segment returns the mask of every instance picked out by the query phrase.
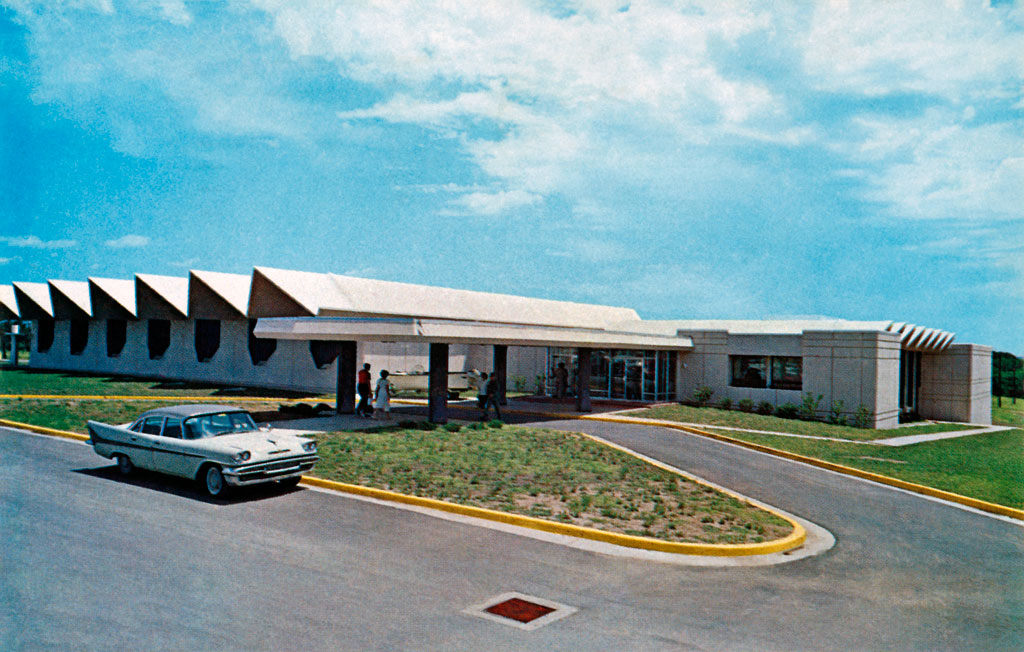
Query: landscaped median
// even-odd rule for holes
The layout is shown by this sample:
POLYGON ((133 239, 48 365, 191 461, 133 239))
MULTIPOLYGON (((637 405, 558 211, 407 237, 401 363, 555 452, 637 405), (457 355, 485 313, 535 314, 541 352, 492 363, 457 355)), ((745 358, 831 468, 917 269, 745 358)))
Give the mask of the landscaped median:
MULTIPOLYGON (((676 429, 834 471, 1024 521, 1024 457, 1020 453, 1024 445, 1024 430, 1012 430, 896 447, 822 440, 692 426, 666 420, 624 415, 588 415, 585 419, 676 429)), ((900 434, 912 434, 900 428, 900 434)))
POLYGON ((321 459, 315 471, 317 478, 340 483, 334 488, 547 531, 637 548, 686 554, 731 556, 764 554, 797 548, 807 537, 799 523, 634 455, 581 434, 493 424, 450 425, 443 427, 410 423, 366 431, 317 434, 321 459))

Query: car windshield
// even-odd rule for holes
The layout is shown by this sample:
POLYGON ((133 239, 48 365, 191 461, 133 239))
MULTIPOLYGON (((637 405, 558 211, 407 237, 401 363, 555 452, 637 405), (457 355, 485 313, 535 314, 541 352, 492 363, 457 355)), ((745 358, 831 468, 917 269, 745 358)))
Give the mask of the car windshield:
POLYGON ((184 431, 186 439, 200 439, 224 434, 254 431, 258 428, 248 413, 235 411, 201 415, 187 419, 184 423, 184 431))

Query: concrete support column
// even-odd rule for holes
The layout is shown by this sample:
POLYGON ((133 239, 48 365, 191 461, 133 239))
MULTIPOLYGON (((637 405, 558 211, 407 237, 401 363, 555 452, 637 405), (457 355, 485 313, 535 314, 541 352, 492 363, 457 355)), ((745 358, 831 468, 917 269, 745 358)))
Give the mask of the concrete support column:
POLYGON ((337 360, 336 413, 341 414, 351 414, 355 413, 356 373, 356 341, 341 341, 340 350, 337 360))
POLYGON ((508 345, 493 345, 493 374, 497 381, 498 385, 498 401, 500 405, 507 405, 506 389, 507 387, 507 359, 508 345))
POLYGON ((445 343, 432 343, 429 345, 428 412, 429 422, 441 424, 447 423, 448 419, 447 403, 448 393, 448 375, 449 345, 445 343))
POLYGON ((580 347, 577 351, 576 403, 576 410, 579 412, 590 412, 592 409, 589 387, 591 372, 591 349, 580 347))

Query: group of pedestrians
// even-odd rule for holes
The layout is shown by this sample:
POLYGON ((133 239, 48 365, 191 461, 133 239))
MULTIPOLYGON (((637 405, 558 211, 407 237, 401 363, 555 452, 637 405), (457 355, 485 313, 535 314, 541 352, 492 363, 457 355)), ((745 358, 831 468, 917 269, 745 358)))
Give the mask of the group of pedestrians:
MULTIPOLYGON (((360 400, 356 408, 357 416, 368 418, 378 418, 381 413, 386 419, 390 419, 390 401, 393 391, 393 387, 387 370, 381 370, 375 388, 371 392, 371 366, 368 362, 357 373, 357 392, 360 400)), ((490 409, 493 405, 496 418, 501 419, 499 400, 500 389, 497 376, 493 374, 481 373, 481 378, 478 384, 478 407, 482 410, 481 419, 486 421, 490 414, 490 409)))
POLYGON ((368 362, 357 372, 357 392, 360 398, 356 411, 356 415, 367 418, 377 418, 382 413, 386 419, 390 419, 390 399, 393 392, 393 385, 388 379, 390 373, 386 370, 381 370, 375 389, 371 393, 371 366, 368 362))

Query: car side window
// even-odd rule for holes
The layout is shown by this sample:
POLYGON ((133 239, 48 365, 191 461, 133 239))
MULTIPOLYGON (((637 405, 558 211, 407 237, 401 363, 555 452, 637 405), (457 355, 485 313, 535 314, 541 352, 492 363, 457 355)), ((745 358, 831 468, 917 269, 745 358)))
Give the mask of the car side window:
POLYGON ((142 430, 143 424, 143 420, 139 420, 130 426, 129 430, 136 432, 141 432, 142 430))
POLYGON ((177 418, 172 418, 168 417, 165 423, 162 436, 181 439, 182 437, 182 429, 181 420, 177 418))
POLYGON ((164 417, 147 417, 143 422, 141 432, 145 434, 160 435, 161 427, 164 417))

